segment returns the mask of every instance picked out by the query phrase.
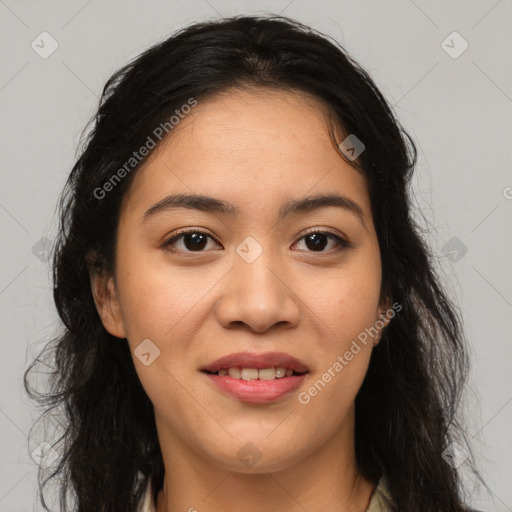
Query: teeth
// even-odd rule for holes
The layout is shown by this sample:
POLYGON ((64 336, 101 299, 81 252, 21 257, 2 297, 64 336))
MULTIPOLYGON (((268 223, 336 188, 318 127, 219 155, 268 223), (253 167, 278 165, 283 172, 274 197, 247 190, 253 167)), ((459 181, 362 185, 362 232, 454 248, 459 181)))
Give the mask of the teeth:
POLYGON ((262 380, 274 380, 276 376, 276 372, 274 367, 264 369, 260 369, 258 373, 259 375, 259 379, 262 380))
POLYGON ((259 372, 258 369, 253 369, 243 368, 241 371, 241 376, 242 380, 254 380, 258 379, 259 372))
POLYGON ((224 376, 228 375, 233 378, 249 381, 250 380, 270 380, 279 379, 292 376, 294 372, 293 369, 281 367, 271 367, 263 369, 245 368, 234 367, 227 369, 222 369, 217 372, 219 376, 224 376))
POLYGON ((229 376, 237 379, 241 379, 241 373, 239 368, 235 367, 236 368, 229 368, 228 370, 228 374, 229 376))
POLYGON ((276 378, 281 378, 285 377, 286 369, 286 368, 281 367, 277 367, 276 369, 275 367, 276 378))

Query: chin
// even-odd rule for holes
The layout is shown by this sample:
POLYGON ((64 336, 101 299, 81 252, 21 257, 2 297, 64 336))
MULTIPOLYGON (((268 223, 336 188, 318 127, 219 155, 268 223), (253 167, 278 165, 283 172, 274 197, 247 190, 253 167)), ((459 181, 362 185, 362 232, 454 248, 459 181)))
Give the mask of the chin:
POLYGON ((299 461, 303 457, 298 453, 291 453, 291 447, 286 445, 281 444, 277 450, 273 443, 265 442, 263 438, 261 441, 234 442, 235 450, 231 450, 228 446, 226 451, 209 455, 214 463, 228 471, 244 474, 257 474, 282 471, 287 469, 299 461))

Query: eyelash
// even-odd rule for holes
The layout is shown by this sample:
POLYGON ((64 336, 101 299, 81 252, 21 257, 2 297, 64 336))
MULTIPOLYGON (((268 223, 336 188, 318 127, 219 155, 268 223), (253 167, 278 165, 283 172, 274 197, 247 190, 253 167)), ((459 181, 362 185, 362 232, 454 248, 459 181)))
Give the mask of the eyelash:
MULTIPOLYGON (((341 237, 327 230, 319 228, 313 228, 302 236, 299 240, 300 241, 312 234, 323 234, 335 240, 338 246, 334 251, 337 252, 352 248, 354 247, 354 245, 341 237)), ((174 252, 184 252, 190 254, 200 254, 208 251, 184 251, 172 249, 169 249, 173 243, 183 238, 184 235, 189 234, 203 234, 218 243, 212 236, 205 232, 197 229, 184 229, 163 243, 163 247, 174 252)), ((312 251, 308 250, 307 252, 322 254, 327 254, 333 251, 312 251)))

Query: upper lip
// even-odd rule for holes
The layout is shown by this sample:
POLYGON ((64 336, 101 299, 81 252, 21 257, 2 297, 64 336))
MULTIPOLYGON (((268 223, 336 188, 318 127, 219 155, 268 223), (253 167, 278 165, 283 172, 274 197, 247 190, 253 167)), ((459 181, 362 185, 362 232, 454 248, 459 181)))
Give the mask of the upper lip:
POLYGON ((271 352, 259 354, 250 352, 241 352, 224 356, 210 363, 201 369, 203 371, 216 372, 222 369, 235 368, 233 367, 246 368, 261 369, 273 367, 280 367, 289 368, 299 372, 304 372, 308 371, 308 367, 300 360, 286 353, 280 352, 271 352))

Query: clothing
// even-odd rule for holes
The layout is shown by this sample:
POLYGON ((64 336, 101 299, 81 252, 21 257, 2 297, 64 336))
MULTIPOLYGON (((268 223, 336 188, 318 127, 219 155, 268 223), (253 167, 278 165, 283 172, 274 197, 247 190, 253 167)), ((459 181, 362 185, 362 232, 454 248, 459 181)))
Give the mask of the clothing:
MULTIPOLYGON (((392 501, 385 476, 383 476, 380 480, 372 496, 367 512, 390 512, 392 509, 392 501)), ((151 482, 149 481, 142 506, 140 507, 139 512, 156 512, 154 501, 151 491, 151 482)))
POLYGON ((367 512, 391 512, 393 504, 386 477, 385 478, 385 474, 380 480, 372 496, 367 512))
POLYGON ((138 511, 139 512, 156 512, 155 503, 155 499, 152 494, 151 487, 151 477, 150 479, 149 477, 147 486, 142 505, 141 506, 138 511))

